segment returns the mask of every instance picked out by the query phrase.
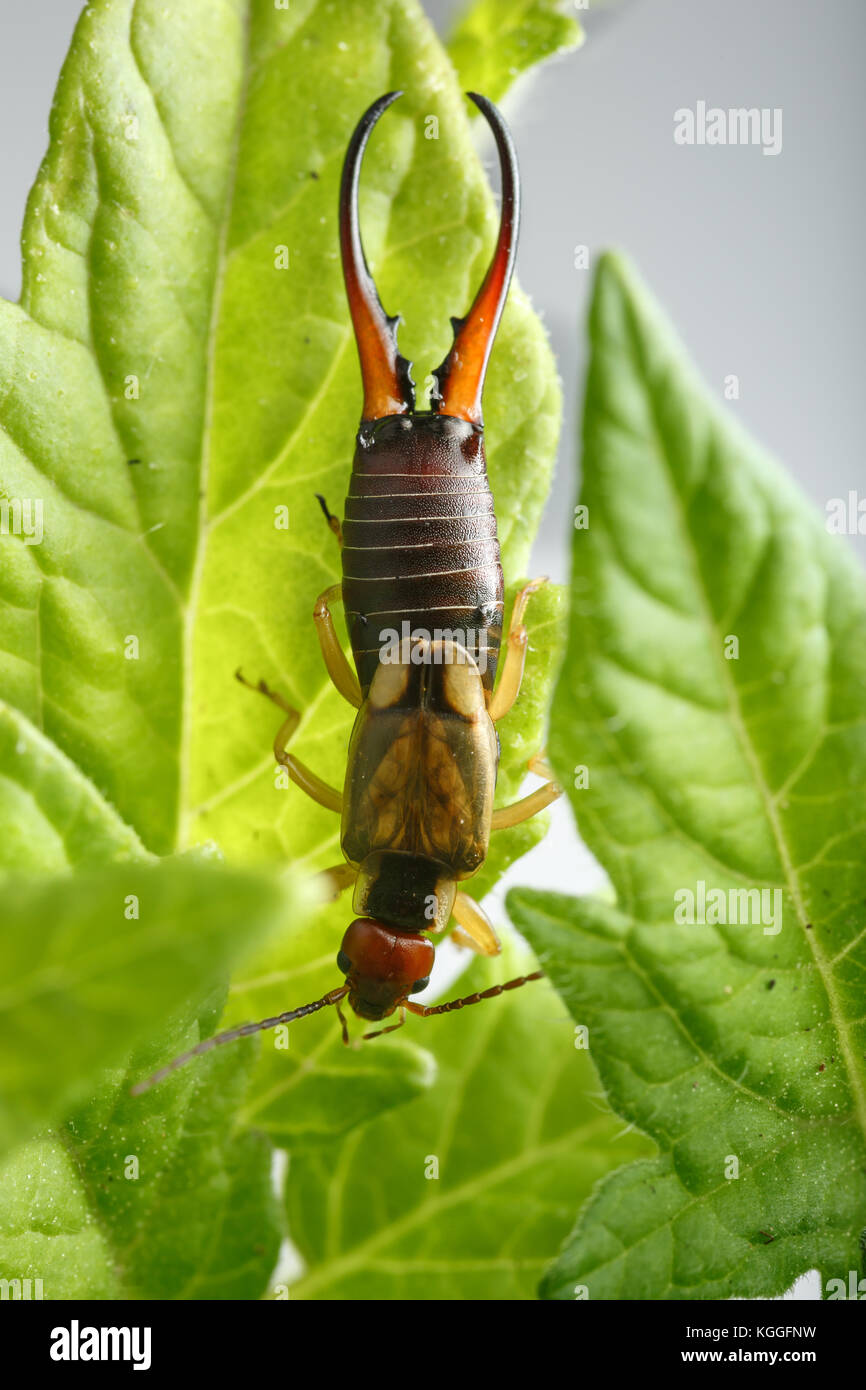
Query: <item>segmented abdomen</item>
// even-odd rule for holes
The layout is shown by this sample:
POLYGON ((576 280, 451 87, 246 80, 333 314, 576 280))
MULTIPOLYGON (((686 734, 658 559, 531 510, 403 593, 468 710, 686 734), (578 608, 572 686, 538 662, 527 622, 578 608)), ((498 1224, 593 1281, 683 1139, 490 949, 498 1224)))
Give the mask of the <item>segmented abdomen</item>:
POLYGON ((482 438, 463 423, 443 417, 394 417, 386 432, 379 428, 370 444, 359 443, 347 498, 343 528, 343 600, 359 679, 365 693, 387 645, 414 631, 431 640, 457 639, 478 661, 486 689, 492 689, 502 632, 503 581, 492 494, 487 481, 482 438))

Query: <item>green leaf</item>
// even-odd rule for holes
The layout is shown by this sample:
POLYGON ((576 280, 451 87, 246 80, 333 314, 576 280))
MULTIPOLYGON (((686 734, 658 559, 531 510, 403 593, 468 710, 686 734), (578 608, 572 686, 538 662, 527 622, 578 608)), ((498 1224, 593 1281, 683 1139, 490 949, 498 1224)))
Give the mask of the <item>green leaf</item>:
POLYGON ((566 14, 562 0, 473 0, 453 30, 448 47, 462 86, 483 93, 497 102, 510 87, 515 77, 555 54, 580 47, 584 38, 583 31, 574 16, 566 14))
MULTIPOLYGON (((310 615, 316 595, 338 578, 339 556, 314 497, 320 491, 338 509, 346 488, 360 405, 360 378, 340 273, 336 210, 340 166, 350 132, 367 103, 390 86, 408 89, 371 144, 362 189, 364 235, 385 302, 406 314, 401 343, 423 379, 448 348, 448 315, 465 309, 491 254, 497 218, 451 67, 414 0, 307 0, 286 10, 229 0, 217 10, 205 0, 170 8, 154 0, 96 0, 82 14, 52 112, 51 145, 31 196, 25 226, 22 307, 0 304, 0 488, 6 497, 42 501, 45 533, 40 545, 5 536, 0 591, 0 691, 76 762, 153 852, 215 837, 227 853, 262 859, 291 855, 321 862, 336 838, 325 814, 296 815, 291 799, 274 790, 270 752, 275 714, 233 681, 236 667, 267 679, 306 714, 295 743, 331 779, 339 778, 351 716, 326 681, 310 615), (426 115, 439 117, 439 140, 424 139, 426 115), (289 530, 277 528, 275 508, 289 508, 289 530)), ((514 290, 494 354, 484 403, 505 565, 512 578, 524 568, 550 476, 561 401, 550 348, 523 295, 514 290)))
POLYGON ((862 810, 866 770, 866 589, 855 563, 785 476, 710 402, 659 312, 623 261, 606 257, 599 269, 591 318, 592 356, 586 398, 583 501, 589 508, 589 528, 575 532, 570 642, 555 701, 550 755, 566 787, 585 765, 590 785, 570 792, 582 835, 610 875, 619 907, 520 890, 509 895, 510 909, 579 1022, 588 1025, 593 1056, 614 1109, 659 1141, 660 1159, 611 1176, 584 1212, 543 1289, 548 1296, 571 1297, 578 1282, 595 1298, 774 1296, 814 1265, 827 1279, 860 1269, 859 1239, 866 1222, 866 837, 862 810), (722 890, 726 923, 687 925, 682 918, 686 890, 696 893, 722 890), (760 915, 747 916, 732 893, 766 890, 760 915))
MULTIPOLYGON (((259 1297, 268 1283, 282 1230, 272 1191, 270 1147, 261 1136, 234 1133, 235 1112, 245 1096, 256 1044, 202 1060, 144 1098, 131 1099, 128 1086, 200 1039, 199 1023, 176 1025, 130 1063, 129 1072, 105 1070, 137 1034, 152 1034, 155 1023, 230 964, 279 911, 279 919, 296 915, 300 900, 271 882, 187 860, 147 866, 132 861, 106 872, 104 862, 147 860, 140 842, 74 765, 22 716, 2 705, 0 712, 0 815, 8 829, 0 841, 0 867, 52 871, 57 877, 3 880, 4 931, 0 939, 4 987, 0 1019, 0 1069, 4 1079, 0 1126, 3 1145, 66 1113, 77 1097, 89 1096, 88 1106, 65 1126, 23 1145, 0 1166, 0 1278, 28 1280, 46 1298, 259 1297), (123 916, 124 898, 132 890, 140 897, 138 921, 123 916), (84 870, 75 880, 62 870, 84 870)), ((211 1008, 208 1032, 218 1019, 211 1008)))
MULTIPOLYGON (((325 1299, 531 1299, 542 1268, 570 1224, 576 1186, 584 1194, 612 1164, 649 1151, 645 1141, 626 1134, 589 1089, 593 1081, 585 1053, 577 1050, 567 1015, 547 983, 540 982, 449 1016, 427 1020, 410 1019, 406 1028, 435 1034, 440 1080, 426 1095, 313 1154, 292 1159, 287 1188, 290 1233, 308 1267, 290 1297, 325 1299)), ((524 973, 532 963, 509 954, 494 962, 480 962, 447 995, 451 998, 524 973)))
MULTIPOLYGON (((365 238, 387 304, 405 310, 402 346, 419 364, 419 382, 448 347, 448 315, 467 305, 492 250, 497 218, 450 65, 413 0, 371 6, 358 0, 251 9, 236 0, 215 12, 203 0, 180 7, 96 1, 84 12, 58 89, 50 148, 27 210, 23 307, 0 306, 0 399, 5 400, 0 475, 7 495, 43 499, 45 536, 40 546, 5 537, 0 589, 0 689, 67 753, 154 852, 214 838, 229 857, 318 869, 340 861, 338 818, 275 784, 272 742, 281 714, 233 680, 237 666, 283 692, 305 715, 293 746, 331 783, 342 782, 352 713, 327 682, 310 615, 316 595, 339 577, 339 555, 314 498, 321 491, 337 509, 345 491, 360 405, 360 380, 339 268, 336 213, 340 164, 350 132, 367 102, 388 86, 405 85, 408 93, 378 129, 366 160, 361 204, 365 238), (423 138, 427 113, 440 117, 439 140, 423 138), (275 507, 289 507, 289 531, 275 527, 275 507), (289 270, 276 268, 280 246, 289 247, 289 270)), ((524 570, 555 453, 561 398, 549 346, 524 297, 515 289, 500 331, 485 394, 489 458, 506 569, 512 579, 524 570)), ((289 1006, 277 989, 323 952, 307 937, 312 954, 300 955, 294 942, 266 963, 275 982, 261 1013, 289 1006)), ((527 757, 514 720, 503 726, 503 790, 513 785, 527 757)), ((543 700, 546 655, 528 665, 525 701, 543 700)), ((323 916, 321 938, 332 961, 340 938, 323 916)), ((521 830, 502 843, 516 853, 531 841, 521 830)), ((406 1061, 415 1077, 430 1067, 413 1054, 406 1061)))
MULTIPOLYGON (((383 1039, 358 1051, 344 1049, 338 1022, 331 1010, 289 1026, 288 1047, 283 1034, 264 1038, 261 1064, 239 1119, 269 1133, 275 1143, 298 1150, 344 1134, 377 1113, 404 1104, 436 1081, 436 1061, 427 1048, 437 1035, 415 1033, 422 1047, 402 1036, 383 1039)), ((334 962, 342 935, 353 915, 349 892, 319 913, 311 925, 269 942, 232 985, 228 1015, 232 1021, 271 1015, 320 996, 342 980, 334 962)), ((497 786, 498 805, 518 797, 529 759, 543 743, 548 694, 562 642, 564 595, 559 587, 548 585, 531 597, 526 615, 532 676, 525 680, 515 706, 500 727, 505 737, 497 786)), ((465 887, 479 901, 513 860, 537 843, 546 829, 544 816, 494 835, 487 863, 465 887)), ((335 839, 333 857, 339 855, 335 839)))
POLYGON ((4 929, 0 937, 0 1073, 4 1078, 0 1109, 0 1144, 5 1148, 65 1115, 98 1087, 105 1068, 129 1051, 132 1042, 153 1030, 198 991, 217 980, 252 943, 300 911, 300 897, 270 877, 182 859, 154 864, 133 863, 57 876, 4 876, 0 883, 4 899, 4 929))
POLYGON ((0 823, 4 829, 0 839, 0 869, 60 871, 81 866, 93 866, 114 860, 144 859, 147 855, 137 836, 123 822, 78 768, 23 716, 0 702, 0 823))
MULTIPOLYGON (((235 1133, 232 1116, 244 1095, 257 1045, 253 1040, 209 1054, 142 1098, 129 1097, 129 1083, 198 1041, 201 1031, 198 1022, 170 1026, 159 1039, 115 1072, 97 1098, 54 1133, 28 1143, 0 1167, 0 1270, 3 1278, 40 1280, 44 1299, 236 1299, 262 1296, 278 1252, 282 1223, 271 1182, 270 1145, 260 1136, 235 1133)), ((205 1033, 212 1031, 222 999, 206 1011, 205 1033)))
MULTIPOLYGON (((377 130, 365 162, 361 210, 367 250, 386 303, 406 316, 400 340, 421 384, 450 344, 449 314, 464 311, 487 266, 498 221, 452 68, 415 0, 298 0, 286 10, 245 0, 167 6, 154 0, 95 0, 84 9, 57 89, 49 148, 25 214, 22 304, 0 304, 0 499, 41 508, 42 536, 0 536, 0 694, 10 705, 0 722, 0 864, 59 872, 68 867, 163 855, 216 839, 228 858, 258 865, 288 861, 309 872, 340 860, 338 818, 275 785, 272 746, 280 714, 234 682, 237 667, 282 691, 304 714, 295 747, 330 782, 342 781, 351 713, 326 681, 310 616, 314 598, 339 577, 339 557, 314 498, 321 491, 337 511, 346 487, 362 393, 339 267, 336 210, 340 162, 357 117, 380 92, 401 85, 408 93, 377 130), (425 139, 428 115, 439 118, 439 140, 425 139)), ((316 1144, 428 1086, 434 1072, 429 1053, 398 1038, 370 1058, 331 1049, 335 1022, 324 1015, 293 1031, 287 1055, 265 1040, 251 1091, 235 1095, 237 1125, 264 1126, 279 1143, 316 1144)), ((523 573, 549 481, 559 428, 560 391, 548 342, 525 297, 515 286, 501 327, 485 393, 488 453, 507 578, 523 573)), ((230 998, 229 1020, 273 1013, 300 1001, 283 992, 333 975, 333 961, 350 909, 346 901, 262 950, 230 998)), ((100 1088, 97 1072, 108 1059, 83 1027, 83 1049, 37 1086, 21 1132, 100 1088)), ((188 973, 179 971, 147 1023, 153 967, 117 1033, 118 1049, 149 1032, 182 994, 213 979, 228 959, 214 915, 206 970, 194 970, 191 917, 188 973)), ((549 657, 531 658, 519 713, 503 729, 503 794, 518 781, 528 753, 522 742, 545 696, 549 657)), ((523 829, 501 839, 500 863, 530 842, 523 829)), ((97 1144, 79 1180, 85 1193, 99 1183, 97 1144)), ((93 1237, 93 1216, 85 1213, 75 1241, 76 1261, 93 1237)), ((114 1237, 96 1241, 95 1271, 114 1237)), ((50 1059, 37 1041, 31 1068, 50 1059)), ((245 946, 254 924, 239 910, 245 946)), ((159 907, 163 926, 173 918, 169 899, 159 907)), ((133 1287, 154 1286, 134 1272, 133 1287)))

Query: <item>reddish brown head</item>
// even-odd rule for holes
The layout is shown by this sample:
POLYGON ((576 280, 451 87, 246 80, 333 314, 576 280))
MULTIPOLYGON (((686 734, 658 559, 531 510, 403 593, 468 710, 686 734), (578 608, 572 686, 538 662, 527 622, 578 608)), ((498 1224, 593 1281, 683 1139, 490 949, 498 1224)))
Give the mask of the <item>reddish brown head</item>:
POLYGON ((347 977, 349 1004, 358 1015, 369 1020, 378 1021, 388 1016, 412 994, 418 993, 426 987, 433 964, 435 952, 433 944, 421 933, 404 931, 389 927, 375 919, 362 917, 354 920, 345 933, 336 963, 347 977))

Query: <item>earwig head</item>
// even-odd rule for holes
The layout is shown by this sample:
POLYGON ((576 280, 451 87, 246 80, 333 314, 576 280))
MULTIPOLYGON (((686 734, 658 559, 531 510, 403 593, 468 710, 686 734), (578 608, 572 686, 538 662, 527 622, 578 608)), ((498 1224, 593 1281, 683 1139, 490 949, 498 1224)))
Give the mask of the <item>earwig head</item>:
POLYGON ((372 918, 362 917, 354 920, 346 931, 337 960, 338 966, 346 976, 349 1004, 355 1012, 365 1019, 378 1021, 388 1016, 412 994, 420 992, 428 983, 435 953, 433 944, 423 934, 396 930, 372 918))
MULTIPOLYGON (((415 412, 415 396, 409 363, 398 353, 396 335, 400 316, 389 316, 383 308, 367 264, 360 237, 358 213, 358 189, 362 156, 371 132, 380 116, 403 93, 394 91, 379 98, 363 115, 349 143, 343 169, 340 199, 340 241, 345 283, 360 359, 364 390, 363 422, 415 412)), ((460 419, 480 428, 483 423, 481 402, 488 360, 507 296, 515 259, 519 220, 519 180, 515 150, 507 127, 497 108, 486 98, 470 91, 469 95, 491 126, 499 152, 502 186, 501 220, 496 248, 487 274, 465 319, 453 318, 454 343, 447 357, 433 374, 435 383, 431 397, 434 413, 460 419)))
MULTIPOLYGON (((348 977, 346 983, 330 991, 322 998, 275 1016, 239 1026, 206 1038, 130 1088, 131 1095, 140 1095, 169 1076, 189 1061, 218 1047, 266 1030, 304 1018, 329 1006, 338 1006, 347 993, 355 1013, 377 1022, 405 1003, 412 1012, 427 1017, 448 1013, 499 995, 542 977, 540 970, 445 1004, 423 1006, 410 1002, 408 996, 426 988, 433 962, 433 944, 419 933, 395 932, 370 917, 355 920, 346 932, 337 963, 348 977)), ((344 1043, 350 1039, 341 1013, 344 1043)))

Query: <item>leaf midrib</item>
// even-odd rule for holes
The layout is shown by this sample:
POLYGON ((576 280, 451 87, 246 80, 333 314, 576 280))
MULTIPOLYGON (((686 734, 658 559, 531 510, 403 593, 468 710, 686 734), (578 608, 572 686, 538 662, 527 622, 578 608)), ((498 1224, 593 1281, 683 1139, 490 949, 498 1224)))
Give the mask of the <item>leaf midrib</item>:
MULTIPOLYGON (((654 978, 645 968, 632 950, 628 938, 613 940, 605 939, 606 943, 616 950, 628 970, 638 977, 655 1000, 659 1009, 669 1017, 675 1030, 699 1056, 692 1066, 668 1079, 673 1081, 681 1079, 697 1067, 704 1066, 725 1085, 743 1094, 748 1100, 776 1113, 787 1123, 796 1123, 803 1135, 817 1126, 842 1125, 848 1122, 848 1116, 819 1114, 806 1117, 787 1109, 774 1097, 755 1090, 725 1071, 690 1030, 679 1012, 662 993, 654 978)), ((546 919, 557 928, 561 925, 560 920, 550 913, 534 898, 530 897, 527 904, 534 915, 546 919)), ((654 1133, 653 1138, 661 1145, 661 1139, 654 1133)), ((660 1085, 665 1083, 652 1082, 648 1085, 660 1085)))
POLYGON ((610 1127, 611 1118, 608 1113, 572 1129, 554 1141, 528 1148, 505 1162, 488 1169, 445 1193, 432 1197, 406 1215, 354 1248, 352 1252, 301 1279, 293 1288, 307 1296, 311 1291, 332 1284, 345 1275, 360 1267, 365 1267, 371 1254, 410 1233, 420 1225, 436 1220, 443 1212, 484 1193, 487 1189, 505 1183, 529 1167, 540 1165, 564 1151, 568 1152, 610 1127))
MULTIPOLYGON (((757 751, 752 742, 740 704, 739 693, 722 656, 722 643, 718 640, 710 643, 734 732, 753 777, 776 848, 786 884, 806 941, 825 989, 831 1018, 845 1063, 858 1124, 866 1144, 866 1080, 858 1067, 854 1048, 823 951, 809 930, 809 916, 805 908, 798 876, 778 813, 778 808, 764 776, 757 751)), ((632 303, 624 294, 623 299, 632 348, 647 404, 652 433, 649 443, 655 451, 668 485, 681 536, 681 550, 692 572, 694 591, 701 607, 701 617, 711 637, 719 638, 703 580, 693 537, 684 512, 683 500, 676 486, 658 421, 654 396, 649 387, 650 376, 632 303)))

